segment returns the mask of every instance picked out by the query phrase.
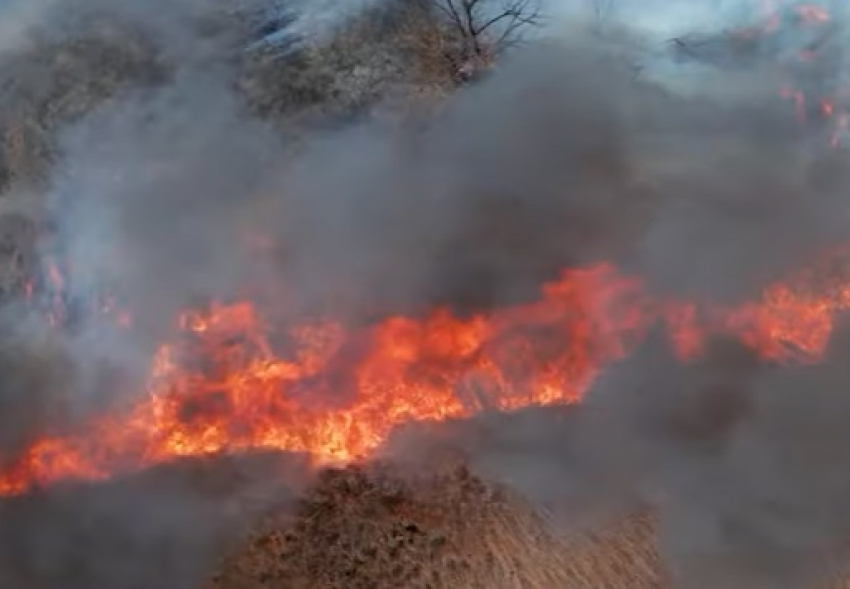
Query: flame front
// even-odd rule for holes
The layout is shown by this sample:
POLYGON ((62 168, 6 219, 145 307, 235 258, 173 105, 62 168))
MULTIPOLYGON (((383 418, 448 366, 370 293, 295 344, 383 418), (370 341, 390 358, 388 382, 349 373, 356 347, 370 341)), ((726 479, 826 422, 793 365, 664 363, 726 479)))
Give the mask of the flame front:
POLYGON ((63 479, 97 479, 181 457, 266 449, 308 453, 319 464, 351 461, 369 455, 402 423, 470 416, 485 407, 507 409, 578 401, 601 368, 629 353, 654 323, 665 324, 677 351, 684 357, 698 353, 706 334, 733 331, 765 357, 781 361, 816 359, 827 344, 836 314, 850 305, 850 279, 811 295, 810 273, 767 289, 759 302, 731 309, 652 300, 639 279, 622 275, 610 264, 565 271, 558 280, 544 286, 539 302, 505 308, 485 316, 459 317, 441 308, 422 318, 393 316, 365 329, 348 329, 332 320, 291 327, 283 344, 272 344, 273 334, 256 307, 247 302, 213 306, 203 312, 187 312, 179 319, 181 339, 162 346, 154 358, 145 399, 124 415, 106 415, 75 436, 40 438, 0 474, 0 494, 16 494, 63 479))
MULTIPOLYGON (((278 328, 249 300, 185 312, 178 320, 180 339, 164 344, 154 356, 143 399, 126 413, 104 415, 78 434, 37 439, 17 457, 0 457, 0 495, 17 494, 64 479, 98 479, 182 457, 265 449, 307 453, 318 464, 354 461, 372 454, 400 423, 468 417, 484 408, 514 409, 532 405, 575 403, 603 367, 629 354, 654 324, 664 324, 675 348, 684 359, 699 353, 705 337, 713 333, 734 333, 766 358, 777 361, 816 361, 826 347, 837 315, 850 307, 850 277, 836 277, 817 264, 802 274, 765 289, 758 301, 732 308, 656 299, 638 278, 623 275, 611 264, 564 271, 558 280, 544 286, 538 302, 500 309, 489 314, 459 317, 445 307, 420 318, 393 316, 364 329, 329 320, 278 328)), ((818 99, 820 115, 828 122, 834 147, 850 126, 850 112, 843 103, 850 91, 839 87, 818 99)), ((799 3, 793 10, 797 26, 813 29, 827 26, 831 15, 819 6, 799 3)), ((799 122, 809 118, 812 99, 792 81, 780 93, 792 101, 799 122)), ((781 27, 779 13, 771 0, 764 1, 764 24, 741 35, 771 35, 781 27)), ((821 45, 814 42, 793 56, 788 70, 817 59, 821 45)), ((128 328, 132 320, 108 297, 102 301, 103 313, 128 328)), ((49 314, 51 323, 60 323, 65 311, 60 299, 49 314)), ((62 273, 50 265, 48 281, 61 291, 62 273)), ((836 253, 846 263, 847 251, 836 253)))

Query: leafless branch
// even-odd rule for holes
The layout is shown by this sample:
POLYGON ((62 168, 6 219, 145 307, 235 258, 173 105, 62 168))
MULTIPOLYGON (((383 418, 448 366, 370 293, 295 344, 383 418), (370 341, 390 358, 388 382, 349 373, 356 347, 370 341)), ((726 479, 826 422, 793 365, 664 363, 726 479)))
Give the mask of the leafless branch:
POLYGON ((454 2, 450 0, 435 0, 434 5, 440 12, 442 12, 449 22, 453 24, 459 31, 462 36, 466 34, 466 30, 464 27, 463 21, 454 2))
POLYGON ((542 18, 539 5, 532 0, 514 0, 508 10, 503 13, 509 21, 505 27, 502 33, 496 42, 497 47, 502 48, 513 45, 520 41, 520 33, 523 28, 540 26, 542 18))
POLYGON ((499 6, 495 0, 433 0, 434 4, 442 14, 460 33, 463 39, 476 55, 480 55, 485 52, 499 53, 516 42, 523 28, 541 25, 542 18, 538 0, 502 0, 499 6), (493 30, 499 30, 498 34, 492 35, 493 30))

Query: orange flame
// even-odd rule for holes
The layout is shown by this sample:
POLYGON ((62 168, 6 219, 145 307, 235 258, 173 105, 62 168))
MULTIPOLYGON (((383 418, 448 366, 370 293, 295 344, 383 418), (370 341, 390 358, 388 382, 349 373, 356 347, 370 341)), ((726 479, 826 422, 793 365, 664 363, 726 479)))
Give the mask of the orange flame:
POLYGON ((621 275, 609 264, 564 271, 559 280, 544 286, 539 302, 505 308, 489 314, 461 318, 439 308, 422 318, 394 316, 366 329, 351 329, 331 320, 288 328, 286 345, 273 344, 269 327, 256 307, 247 302, 213 305, 204 312, 191 311, 180 316, 181 340, 163 345, 154 357, 146 395, 131 411, 122 415, 106 415, 76 435, 40 438, 0 473, 0 494, 16 494, 63 479, 102 479, 119 472, 187 456, 266 449, 308 453, 318 464, 350 461, 367 456, 383 443, 395 427, 406 422, 466 417, 486 407, 512 409, 526 406, 577 402, 602 367, 627 355, 655 322, 666 324, 675 347, 683 358, 698 353, 707 334, 732 331, 767 358, 783 361, 817 359, 828 342, 836 313, 850 307, 850 279, 811 295, 812 272, 766 289, 759 302, 728 309, 652 300, 639 279, 621 275))
MULTIPOLYGON (((850 130, 850 113, 846 105, 848 90, 843 88, 834 92, 829 96, 823 96, 812 102, 819 104, 819 111, 822 118, 830 123, 829 144, 834 148, 841 146, 842 139, 850 130), (839 99, 845 99, 840 104, 839 99)), ((826 8, 813 4, 801 4, 790 7, 790 11, 796 16, 796 24, 811 27, 817 27, 831 22, 832 16, 826 8)), ((779 93, 782 98, 792 101, 796 120, 800 125, 807 124, 809 98, 804 90, 791 83, 780 89, 779 93)), ((765 35, 773 34, 779 31, 782 20, 778 9, 772 0, 767 0, 762 4, 763 20, 761 26, 750 30, 765 35)), ((795 58, 799 63, 812 63, 818 60, 820 53, 820 42, 797 52, 795 58)))
MULTIPOLYGON (((538 302, 501 309, 487 315, 460 317, 440 308, 421 318, 392 316, 368 328, 355 329, 329 319, 275 330, 254 304, 244 301, 185 312, 177 321, 181 337, 160 347, 153 359, 143 400, 125 414, 106 414, 75 435, 41 437, 0 469, 0 495, 17 494, 64 479, 99 479, 181 457, 261 449, 308 453, 319 464, 354 461, 375 451, 398 425, 408 422, 468 417, 485 407, 505 409, 577 402, 603 367, 627 355, 656 322, 665 325, 675 348, 683 359, 699 353, 707 335, 731 331, 766 358, 776 361, 817 361, 828 343, 837 314, 850 308, 850 276, 836 277, 824 286, 820 267, 765 289, 758 301, 731 309, 654 299, 638 278, 622 275, 609 263, 564 271, 559 279, 544 286, 538 302), (287 342, 278 342, 281 330, 287 342)), ((850 129, 850 116, 831 97, 820 99, 820 113, 836 122, 832 145, 838 145, 840 131, 850 129)), ((820 7, 805 4, 794 9, 800 20, 811 25, 826 22, 830 15, 820 7)), ((802 90, 789 86, 780 93, 793 101, 797 120, 805 122, 807 98, 802 90)), ((108 296, 101 303, 101 312, 128 328, 132 319, 108 296)), ((773 32, 781 23, 772 1, 766 0, 763 33, 773 32)), ((62 274, 50 264, 47 277, 57 292, 63 287, 62 274)), ((258 237, 249 244, 257 251, 269 250, 274 244, 258 237)), ((58 320, 65 311, 57 298, 52 318, 58 320)), ((809 49, 798 56, 805 61, 818 57, 809 49)), ((847 252, 835 252, 845 261, 847 252)))

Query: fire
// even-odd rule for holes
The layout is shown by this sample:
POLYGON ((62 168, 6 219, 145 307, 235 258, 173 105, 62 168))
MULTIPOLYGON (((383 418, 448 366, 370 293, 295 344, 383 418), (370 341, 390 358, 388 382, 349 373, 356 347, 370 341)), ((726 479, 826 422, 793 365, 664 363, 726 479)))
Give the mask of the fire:
MULTIPOLYGON (((558 279, 543 286, 539 300, 472 316, 458 316, 447 308, 434 309, 423 317, 393 316, 365 328, 329 319, 279 325, 254 301, 221 302, 185 312, 175 320, 180 337, 162 345, 151 360, 149 377, 138 404, 122 414, 105 414, 78 433, 38 439, 16 457, 1 457, 0 495, 18 494, 65 479, 97 480, 181 457, 269 449, 308 454, 317 465, 367 459, 401 423, 468 417, 487 407, 508 410, 534 405, 577 403, 604 367, 628 355, 654 325, 663 324, 675 349, 684 360, 699 353, 707 335, 732 332, 770 361, 817 361, 827 346, 837 315, 850 308, 850 276, 831 276, 817 264, 808 271, 766 288, 758 300, 734 308, 655 298, 638 277, 625 275, 606 263, 564 271, 558 279)), ((818 99, 820 116, 834 122, 833 146, 848 127, 850 113, 838 100, 849 93, 841 90, 818 99)), ((815 28, 831 21, 827 10, 808 4, 792 8, 798 25, 815 28)), ((805 123, 809 99, 804 90, 790 83, 780 94, 793 102, 797 120, 805 123)), ((128 330, 132 320, 109 295, 102 297, 98 310, 128 330)), ((774 34, 780 26, 779 12, 768 0, 759 34, 774 34)), ((48 263, 47 280, 55 292, 63 291, 64 276, 56 264, 48 263)), ((59 296, 51 302, 50 321, 57 324, 67 315, 66 302, 59 296)), ((798 62, 817 60, 818 47, 807 47, 798 54, 798 62)), ((249 245, 260 252, 274 247, 264 239, 253 239, 249 245)), ((848 258, 841 250, 824 257, 825 261, 848 258)))
POLYGON ((790 16, 790 26, 806 32, 812 38, 787 61, 782 64, 788 71, 789 83, 780 89, 780 96, 792 103, 796 121, 802 125, 809 123, 811 118, 816 114, 826 123, 829 130, 829 144, 834 148, 840 147, 850 128, 850 88, 842 86, 818 89, 816 97, 809 96, 811 90, 798 87, 796 81, 801 69, 816 67, 824 52, 829 51, 827 40, 836 33, 830 26, 833 22, 832 16, 827 8, 814 4, 794 4, 782 11, 773 1, 767 0, 762 7, 763 20, 761 26, 751 29, 758 35, 766 36, 780 34, 787 30, 783 25, 783 14, 790 16), (816 111, 810 111, 810 104, 819 106, 816 111))
POLYGON ((181 337, 162 346, 153 358, 146 394, 133 409, 122 415, 106 415, 76 435, 41 438, 0 472, 0 494, 16 494, 63 479, 103 479, 120 472, 188 456, 267 449, 307 453, 319 464, 346 462, 369 456, 400 423, 468 417, 484 408, 514 409, 532 405, 575 403, 603 367, 627 355, 655 323, 665 324, 675 347, 683 358, 697 354, 707 334, 733 331, 767 358, 782 361, 816 360, 828 343, 836 313, 850 307, 850 279, 812 294, 810 273, 766 289, 759 302, 728 309, 654 299, 638 278, 623 275, 608 263, 564 271, 558 280, 544 286, 538 302, 504 308, 487 315, 460 317, 443 307, 421 318, 393 316, 367 328, 355 329, 327 319, 286 328, 286 342, 275 341, 275 331, 256 306, 245 301, 186 312, 178 320, 181 337))

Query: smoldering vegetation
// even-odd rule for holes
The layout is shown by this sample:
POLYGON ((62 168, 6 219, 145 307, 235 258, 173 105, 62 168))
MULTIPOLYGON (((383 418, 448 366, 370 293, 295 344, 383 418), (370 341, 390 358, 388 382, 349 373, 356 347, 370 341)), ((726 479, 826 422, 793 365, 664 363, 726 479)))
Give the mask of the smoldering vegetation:
MULTIPOLYGON (((67 274, 62 297, 85 310, 100 292, 114 292, 135 319, 135 329, 122 333, 85 311, 75 327, 57 335, 32 318, 20 323, 20 306, 8 307, 14 338, 0 348, 3 457, 10 457, 36 435, 85 423, 86 415, 134 400, 117 391, 139 390, 153 346, 169 335, 178 311, 199 302, 241 296, 245 289, 279 292, 289 321, 326 314, 358 326, 395 312, 415 314, 442 304, 466 314, 536 297, 539 286, 562 268, 606 260, 643 275, 657 293, 710 301, 741 302, 822 250, 849 238, 846 152, 824 148, 795 123, 793 107, 777 96, 782 76, 769 62, 755 61, 744 74, 715 71, 709 79, 689 78, 687 94, 642 77, 606 39, 576 29, 568 39, 543 41, 506 59, 484 79, 447 95, 442 67, 379 58, 356 87, 342 84, 340 73, 361 75, 357 63, 321 61, 313 50, 284 59, 275 53, 247 66, 240 48, 252 29, 219 29, 203 19, 121 3, 121 9, 85 6, 116 23, 142 23, 145 34, 127 55, 102 45, 61 58, 85 60, 106 55, 135 63, 143 81, 118 64, 108 84, 73 82, 59 94, 43 89, 59 49, 16 53, 23 82, 10 91, 22 105, 38 105, 35 122, 17 110, 3 117, 10 208, 51 238, 29 247, 60 260, 67 274), (393 100, 418 98, 422 72, 439 72, 440 109, 400 121, 384 116, 393 100), (290 80, 306 71, 310 85, 288 85, 298 109, 257 90, 259 71, 290 80), (345 102, 355 90, 361 93, 344 108, 318 108, 318 104, 345 102), (79 109, 78 88, 89 88, 94 98, 79 109), (394 79, 375 95, 372 75, 394 79), (11 165, 15 156, 38 166, 11 165)), ((494 419, 467 449, 474 469, 509 483, 556 511, 568 525, 586 525, 649 504, 660 513, 664 555, 682 587, 803 586, 811 562, 841 546, 847 532, 843 501, 848 491, 842 452, 846 428, 844 336, 837 336, 825 361, 811 368, 764 366, 735 342, 719 342, 698 362, 682 365, 660 334, 598 380, 576 419, 555 419, 546 412, 494 419)), ((30 531, 2 534, 4 546, 24 563, 93 561, 90 579, 117 587, 125 571, 107 570, 112 537, 128 542, 138 568, 169 528, 150 536, 148 526, 179 511, 187 529, 210 513, 186 508, 197 496, 189 483, 172 510, 165 490, 161 513, 137 514, 130 494, 95 502, 105 509, 95 531, 64 534, 90 517, 70 501, 47 527, 16 515, 1 519, 0 526, 30 531), (55 550, 87 544, 86 554, 57 559, 55 550)), ((8 291, 21 295, 34 262, 14 247, 0 250, 3 263, 18 272, 8 291)), ((49 39, 66 39, 68 20, 41 29, 49 39)))

